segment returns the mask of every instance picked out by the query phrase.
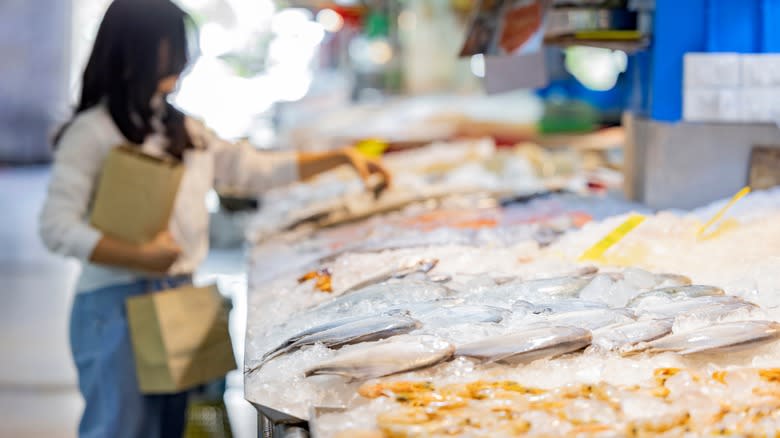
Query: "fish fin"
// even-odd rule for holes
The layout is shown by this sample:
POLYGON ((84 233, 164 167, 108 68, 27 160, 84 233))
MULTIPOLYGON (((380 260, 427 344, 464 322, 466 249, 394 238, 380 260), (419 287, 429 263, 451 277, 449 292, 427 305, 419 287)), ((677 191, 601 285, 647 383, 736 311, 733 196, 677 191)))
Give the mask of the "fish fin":
POLYGON ((262 360, 266 361, 285 353, 294 348, 298 341, 299 341, 305 336, 297 336, 288 339, 284 342, 271 350, 267 352, 262 356, 262 360))
POLYGON ((310 369, 304 372, 304 377, 307 378, 320 375, 332 375, 339 376, 345 378, 350 382, 360 380, 352 374, 338 371, 334 370, 330 370, 326 368, 313 368, 315 369, 310 369))
POLYGON ((297 350, 301 347, 294 344, 291 344, 286 347, 269 352, 264 355, 261 360, 261 364, 264 364, 276 358, 297 350))

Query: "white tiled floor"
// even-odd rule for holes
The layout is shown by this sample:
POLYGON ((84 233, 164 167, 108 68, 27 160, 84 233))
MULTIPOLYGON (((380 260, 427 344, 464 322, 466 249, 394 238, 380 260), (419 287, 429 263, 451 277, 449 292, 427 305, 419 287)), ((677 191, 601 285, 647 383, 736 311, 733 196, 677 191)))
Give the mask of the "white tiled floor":
MULTIPOLYGON (((75 374, 71 361, 67 340, 68 315, 77 268, 76 264, 48 254, 37 238, 37 214, 44 196, 48 169, 40 167, 16 169, 0 168, 0 358, 0 437, 74 437, 82 403, 75 385, 75 374)), ((237 347, 243 344, 244 293, 243 258, 240 250, 213 251, 201 274, 201 278, 216 278, 235 298, 234 320, 231 327, 237 347)), ((255 435, 254 410, 243 400, 240 373, 229 378, 231 386, 226 397, 236 438, 247 438, 255 435)))

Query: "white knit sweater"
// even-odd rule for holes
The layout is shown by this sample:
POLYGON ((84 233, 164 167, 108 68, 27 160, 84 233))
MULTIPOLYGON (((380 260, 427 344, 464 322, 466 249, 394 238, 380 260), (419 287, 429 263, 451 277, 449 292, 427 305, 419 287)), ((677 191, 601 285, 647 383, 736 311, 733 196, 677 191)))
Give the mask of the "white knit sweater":
MULTIPOLYGON (((100 231, 90 226, 88 220, 92 200, 103 163, 111 149, 127 142, 113 121, 105 105, 100 105, 78 115, 63 136, 56 152, 47 197, 40 216, 40 236, 50 251, 82 260, 83 268, 77 287, 77 292, 87 292, 106 286, 132 282, 143 274, 126 270, 96 265, 87 261, 101 237, 100 231)), ((214 186, 257 195, 274 186, 290 183, 298 178, 295 153, 262 153, 247 144, 234 144, 221 140, 197 121, 187 119, 187 129, 197 149, 187 151, 184 158, 186 169, 175 204, 170 226, 171 233, 182 249, 182 254, 168 273, 172 275, 193 273, 204 259, 208 250, 208 213, 205 203, 207 193, 214 186)), ((154 147, 154 140, 148 139, 143 148, 154 147)))

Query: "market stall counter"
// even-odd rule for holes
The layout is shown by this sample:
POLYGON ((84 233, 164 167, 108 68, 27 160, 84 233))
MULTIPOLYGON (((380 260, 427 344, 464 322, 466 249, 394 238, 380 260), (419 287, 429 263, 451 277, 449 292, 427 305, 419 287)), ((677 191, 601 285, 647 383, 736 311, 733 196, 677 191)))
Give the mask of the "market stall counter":
MULTIPOLYGON (((273 436, 308 430, 316 436, 544 435, 608 436, 633 431, 629 436, 675 436, 729 430, 740 433, 778 428, 774 413, 780 362, 780 328, 777 321, 778 260, 772 249, 779 243, 780 191, 754 194, 731 212, 732 217, 715 234, 702 240, 695 232, 717 205, 687 215, 653 214, 596 262, 579 262, 579 256, 626 219, 625 214, 590 223, 544 243, 515 227, 511 238, 501 241, 497 227, 453 227, 451 222, 435 232, 447 233, 453 243, 426 243, 413 247, 394 246, 387 230, 383 238, 388 247, 342 252, 334 257, 303 261, 273 279, 253 277, 246 355, 246 394, 265 417, 263 434, 273 436)), ((338 236, 347 239, 354 232, 342 228, 301 240, 300 251, 308 252, 318 245, 333 249, 338 236)), ((377 220, 413 227, 432 217, 430 213, 377 220)), ((256 269, 261 270, 264 251, 258 246, 256 269)), ((463 218, 452 213, 443 216, 458 223, 463 218)))

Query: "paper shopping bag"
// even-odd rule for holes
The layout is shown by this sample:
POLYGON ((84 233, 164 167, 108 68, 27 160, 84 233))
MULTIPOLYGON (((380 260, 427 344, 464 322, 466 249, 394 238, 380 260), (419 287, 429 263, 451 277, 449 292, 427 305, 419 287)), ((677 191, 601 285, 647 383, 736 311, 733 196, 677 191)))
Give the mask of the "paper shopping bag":
POLYGON ((138 244, 148 242, 161 232, 167 230, 184 169, 183 165, 173 160, 162 159, 145 154, 136 147, 130 146, 123 146, 112 149, 103 166, 92 208, 91 224, 108 235, 128 242, 138 244))
POLYGON ((228 309, 216 286, 202 287, 187 286, 129 298, 126 303, 127 315, 134 352, 138 383, 143 394, 161 394, 181 392, 225 376, 227 372, 236 369, 236 363, 228 330, 228 309))

